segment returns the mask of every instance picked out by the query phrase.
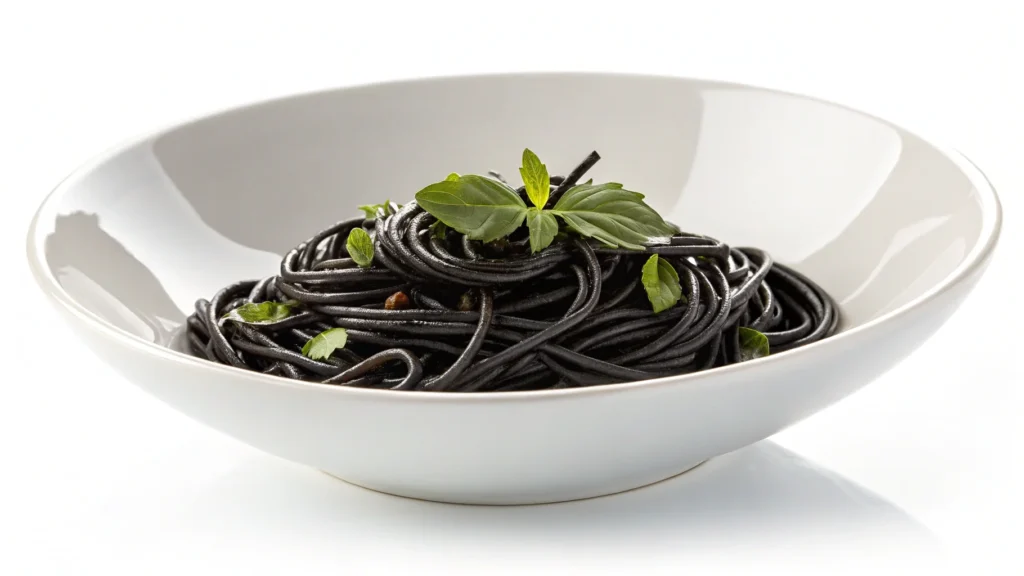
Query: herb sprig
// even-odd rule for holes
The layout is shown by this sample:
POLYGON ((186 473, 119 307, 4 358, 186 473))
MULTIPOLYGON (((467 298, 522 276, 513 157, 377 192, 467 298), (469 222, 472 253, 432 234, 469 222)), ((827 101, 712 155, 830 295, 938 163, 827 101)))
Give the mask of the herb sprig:
POLYGON ((375 220, 379 213, 383 213, 385 216, 390 215, 403 207, 401 205, 393 203, 389 200, 387 200, 383 203, 370 205, 362 205, 357 208, 363 211, 366 219, 369 220, 375 220))
POLYGON ((551 185, 547 168, 531 150, 525 149, 520 172, 532 207, 528 207, 517 191, 507 184, 496 179, 474 174, 451 174, 443 181, 428 185, 416 194, 416 202, 449 228, 458 231, 471 239, 489 242, 510 235, 525 223, 529 230, 531 252, 536 253, 550 245, 560 230, 558 219, 564 224, 565 229, 583 237, 592 238, 612 248, 640 250, 653 238, 677 233, 678 229, 664 220, 655 210, 645 203, 643 194, 624 189, 620 183, 593 184, 589 182, 571 187, 557 201, 553 207, 547 208, 551 185))

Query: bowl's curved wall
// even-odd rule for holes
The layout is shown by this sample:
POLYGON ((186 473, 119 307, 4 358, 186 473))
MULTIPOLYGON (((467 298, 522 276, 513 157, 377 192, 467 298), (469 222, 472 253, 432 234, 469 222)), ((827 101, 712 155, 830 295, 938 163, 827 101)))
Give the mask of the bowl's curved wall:
POLYGON ((88 172, 57 199, 56 225, 45 240, 46 262, 67 291, 101 317, 137 335, 164 343, 194 301, 237 279, 275 274, 279 255, 321 228, 356 213, 357 204, 411 198, 419 188, 452 172, 481 172, 494 169, 514 177, 522 147, 533 147, 553 171, 565 172, 593 148, 604 156, 591 175, 644 192, 654 206, 685 229, 711 235, 731 244, 759 246, 814 278, 840 301, 845 327, 857 325, 914 299, 949 275, 978 241, 982 218, 977 193, 969 179, 943 153, 913 135, 871 117, 816 100, 750 88, 680 79, 602 75, 547 75, 542 74, 458 78, 385 84, 300 96, 227 112, 177 127, 118 154, 88 172))

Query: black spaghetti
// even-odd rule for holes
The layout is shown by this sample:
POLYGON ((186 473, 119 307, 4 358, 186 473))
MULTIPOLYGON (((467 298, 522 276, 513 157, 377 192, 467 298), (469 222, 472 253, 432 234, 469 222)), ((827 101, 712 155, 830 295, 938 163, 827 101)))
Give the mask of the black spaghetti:
MULTIPOLYGON (((737 363, 752 357, 788 350, 826 338, 834 333, 840 318, 832 297, 801 273, 775 262, 763 249, 731 247, 713 238, 680 232, 646 238, 639 250, 610 242, 564 210, 551 212, 567 223, 541 250, 532 251, 540 225, 520 226, 501 238, 482 242, 441 223, 420 201, 399 206, 389 202, 369 210, 366 218, 346 219, 316 234, 284 255, 278 275, 228 285, 208 300, 200 299, 187 322, 188 344, 195 355, 218 363, 299 380, 360 387, 443 392, 527 391, 591 386, 685 374, 737 363), (672 296, 672 285, 678 293, 664 309, 651 308, 657 294, 672 296), (364 235, 369 239, 362 249, 372 255, 354 254, 353 236, 364 235), (328 346, 311 355, 318 337, 328 346), (660 278, 665 293, 653 285, 660 278)), ((543 175, 549 198, 540 207, 555 206, 587 185, 576 185, 598 158, 595 152, 565 177, 543 175)), ((514 191, 525 204, 529 200, 526 186, 514 191)), ((502 213, 518 214, 518 204, 502 213)))

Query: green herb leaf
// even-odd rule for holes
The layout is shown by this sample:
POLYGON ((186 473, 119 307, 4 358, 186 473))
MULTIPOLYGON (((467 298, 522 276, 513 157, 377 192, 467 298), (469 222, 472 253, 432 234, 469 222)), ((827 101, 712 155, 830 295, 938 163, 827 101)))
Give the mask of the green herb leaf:
POLYGON ((655 314, 671 308, 677 304, 682 297, 682 291, 677 271, 668 261, 659 258, 657 254, 653 254, 647 261, 643 267, 641 280, 655 314))
POLYGON ((439 220, 429 226, 429 230, 433 233, 433 235, 442 240, 446 239, 448 228, 444 223, 439 220))
POLYGON ((390 200, 386 200, 384 203, 371 205, 364 205, 357 207, 363 211, 367 220, 375 220, 380 210, 386 215, 394 214, 399 209, 403 206, 391 202, 390 200))
POLYGON ((347 238, 346 247, 349 255, 360 267, 367 268, 371 266, 374 255, 374 247, 373 242, 369 235, 363 228, 358 227, 351 230, 347 238))
POLYGON ((323 331, 306 342, 301 351, 303 355, 315 360, 320 360, 327 359, 337 349, 344 348, 347 342, 347 331, 343 328, 334 328, 323 331))
POLYGON ((538 252, 550 245, 558 232, 558 224, 556 219, 550 211, 543 211, 537 208, 529 208, 528 211, 526 221, 529 231, 529 237, 531 250, 532 254, 538 252))
POLYGON ((362 205, 357 208, 363 211, 365 215, 365 219, 370 220, 374 220, 376 217, 379 210, 384 208, 385 204, 376 204, 372 205, 362 205))
POLYGON ((456 308, 460 311, 466 312, 475 310, 477 305, 476 298, 472 291, 462 293, 459 299, 456 308))
POLYGON ((460 177, 460 175, 456 173, 453 172, 448 175, 445 180, 448 181, 458 181, 460 177))
POLYGON ((233 321, 252 324, 267 324, 283 320, 291 315, 291 302, 281 303, 270 301, 258 303, 247 303, 226 313, 223 318, 233 321))
POLYGON ((529 149, 524 149, 520 171, 528 197, 538 209, 543 209, 547 203, 550 191, 550 178, 546 166, 542 164, 537 155, 529 149))
POLYGON ((429 185, 415 195, 419 205, 449 227, 474 239, 488 242, 510 234, 522 224, 528 209, 514 189, 499 181, 476 175, 463 175, 456 181, 447 180, 429 185))
POLYGON ((739 334, 740 354, 741 361, 745 361, 768 356, 770 352, 768 339, 766 335, 754 329, 746 327, 740 327, 738 330, 739 334))
POLYGON ((570 229, 583 236, 594 238, 611 247, 619 247, 642 251, 644 243, 654 237, 671 235, 679 231, 674 226, 664 221, 656 211, 644 202, 642 194, 626 190, 619 183, 605 183, 596 185, 586 184, 574 186, 561 197, 551 211, 563 219, 570 229))

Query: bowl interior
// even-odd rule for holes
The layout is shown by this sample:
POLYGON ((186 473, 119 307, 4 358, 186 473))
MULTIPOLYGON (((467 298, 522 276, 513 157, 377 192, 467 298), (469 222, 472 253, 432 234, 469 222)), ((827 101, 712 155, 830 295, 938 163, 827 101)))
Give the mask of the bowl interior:
POLYGON ((516 181, 523 147, 535 150, 553 173, 564 174, 593 149, 604 157, 589 174, 597 181, 616 181, 645 194, 654 207, 685 230, 711 235, 731 244, 760 247, 818 281, 841 305, 844 330, 863 323, 917 298, 951 274, 979 242, 984 222, 983 199, 955 161, 920 138, 870 116, 812 99, 736 85, 682 79, 588 74, 544 74, 453 78, 385 84, 299 96, 213 115, 154 135, 108 155, 66 181, 41 210, 34 238, 50 273, 71 298, 104 321, 146 340, 168 344, 196 301, 237 280, 275 274, 282 254, 320 229, 357 213, 358 204, 409 200, 421 187, 450 173, 497 171, 516 181))

